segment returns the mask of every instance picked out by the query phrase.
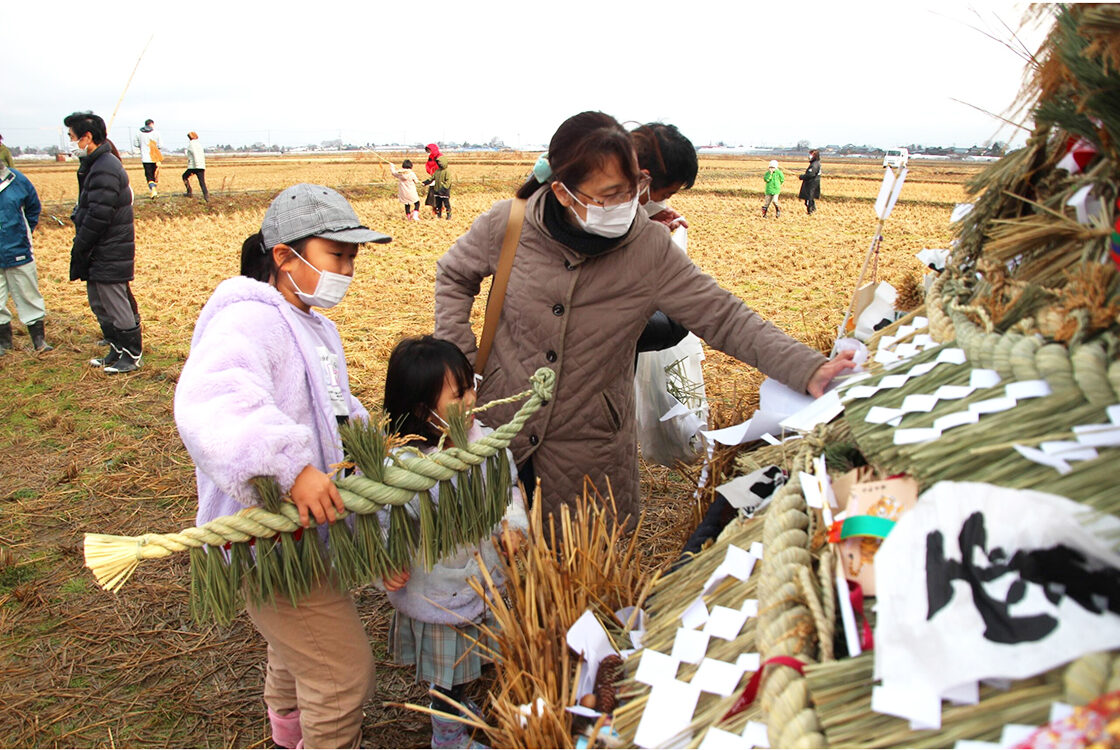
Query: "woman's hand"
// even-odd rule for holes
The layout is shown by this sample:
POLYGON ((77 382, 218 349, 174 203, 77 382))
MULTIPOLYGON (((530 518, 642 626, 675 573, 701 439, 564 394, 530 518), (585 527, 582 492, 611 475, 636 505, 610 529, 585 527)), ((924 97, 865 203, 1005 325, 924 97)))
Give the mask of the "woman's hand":
POLYGON ((404 587, 410 579, 410 575, 409 570, 405 569, 383 579, 383 585, 386 591, 390 592, 394 592, 404 587))
POLYGON ((651 220, 666 225, 672 231, 681 226, 688 227, 688 223, 680 213, 670 208, 666 208, 650 217, 651 220))
POLYGON ((312 515, 319 526, 329 522, 333 523, 337 518, 336 510, 341 513, 345 508, 340 493, 328 476, 311 465, 307 465, 296 478, 289 493, 292 500, 299 510, 300 522, 303 527, 308 528, 312 515))
POLYGON ((526 539, 525 533, 518 529, 511 529, 506 521, 503 521, 501 530, 498 535, 499 548, 506 555, 507 559, 514 557, 526 539))
POLYGON ((856 366, 853 360, 855 352, 845 350, 832 359, 818 367, 808 383, 807 390, 815 399, 823 395, 828 384, 831 380, 847 370, 851 370, 856 366))

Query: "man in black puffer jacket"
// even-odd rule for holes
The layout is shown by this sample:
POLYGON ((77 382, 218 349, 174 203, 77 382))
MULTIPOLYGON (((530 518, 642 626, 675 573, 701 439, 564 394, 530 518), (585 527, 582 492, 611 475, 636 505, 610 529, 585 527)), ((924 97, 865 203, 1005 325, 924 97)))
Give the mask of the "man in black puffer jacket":
POLYGON ((134 276, 135 245, 132 201, 133 197, 127 174, 107 135, 106 127, 102 118, 89 112, 76 112, 65 118, 74 152, 81 159, 78 173, 79 199, 72 216, 76 231, 71 253, 70 279, 86 281, 89 304, 110 347, 107 355, 89 361, 92 366, 103 367, 108 374, 134 371, 139 367, 142 353, 141 329, 129 285, 134 276))

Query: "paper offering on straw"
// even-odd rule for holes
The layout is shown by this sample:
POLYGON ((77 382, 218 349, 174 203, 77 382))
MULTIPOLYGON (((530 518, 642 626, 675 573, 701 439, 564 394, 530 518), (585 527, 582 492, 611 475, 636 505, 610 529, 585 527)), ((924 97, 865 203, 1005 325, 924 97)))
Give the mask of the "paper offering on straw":
POLYGON ((844 410, 837 391, 833 390, 826 393, 801 410, 781 421, 780 425, 785 428, 805 432, 809 432, 819 424, 826 423, 830 421, 844 410))
POLYGON ((700 693, 699 688, 675 679, 652 687, 635 736, 635 744, 642 748, 669 747, 678 745, 672 740, 685 731, 691 721, 700 693))
POLYGON ((734 692, 744 672, 743 668, 735 664, 709 658, 704 658, 691 681, 691 685, 698 688, 702 691, 728 697, 734 692))
POLYGON ((750 748, 770 748, 767 725, 763 723, 755 721, 748 721, 742 734, 743 738, 750 748))
POLYGON ((970 376, 970 385, 975 389, 993 388, 1000 383, 1001 379, 997 371, 989 369, 976 368, 971 371, 970 376))
POLYGON ((680 661, 672 657, 651 649, 646 649, 642 653, 638 668, 635 674, 635 680, 650 685, 654 685, 675 679, 680 661))
POLYGON ((581 666, 579 683, 576 696, 577 700, 593 691, 595 679, 601 662, 608 655, 617 653, 613 647, 607 634, 600 622, 591 611, 587 610, 569 629, 566 636, 568 645, 575 653, 580 654, 584 662, 581 666))
POLYGON ((705 656, 710 636, 705 632, 678 627, 671 655, 675 659, 683 663, 698 664, 705 656))
POLYGON ((704 739, 699 746, 699 750, 749 750, 750 746, 747 744, 745 739, 739 735, 714 727, 710 727, 707 731, 704 739))
POLYGON ((709 613, 702 597, 697 597, 681 615, 682 628, 695 629, 704 626, 707 622, 709 618, 709 613))
POLYGON ((921 684, 884 680, 883 685, 872 687, 871 709, 876 712, 906 719, 925 728, 940 729, 941 715, 941 700, 936 692, 921 684))
POLYGON ((735 640, 739 635, 749 615, 739 610, 717 605, 712 610, 710 617, 704 626, 704 630, 710 635, 729 641, 735 640))
POLYGON ((736 664, 741 667, 746 672, 757 672, 761 666, 761 658, 759 653, 755 652, 742 653, 737 659, 736 664))

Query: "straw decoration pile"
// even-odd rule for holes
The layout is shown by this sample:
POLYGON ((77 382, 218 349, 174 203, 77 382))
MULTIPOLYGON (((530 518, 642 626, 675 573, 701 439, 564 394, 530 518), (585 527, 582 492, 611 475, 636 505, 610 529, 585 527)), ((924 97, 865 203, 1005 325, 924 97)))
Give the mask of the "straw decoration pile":
MULTIPOLYGON (((1038 446, 1045 441, 1075 440, 1074 426, 1109 422, 1106 408, 1120 402, 1120 276, 1107 255, 1120 177, 1120 6, 1055 6, 1056 23, 1037 59, 1024 101, 1037 126, 1025 146, 992 165, 969 186, 976 195, 973 209, 958 226, 958 242, 946 270, 935 278, 921 305, 868 340, 872 352, 904 325, 919 325, 901 342, 926 333, 941 346, 929 347, 896 369, 871 361, 864 384, 875 385, 884 375, 934 361, 948 345, 964 350, 965 365, 941 364, 899 387, 846 403, 844 416, 798 441, 759 448, 737 456, 731 464, 741 475, 773 463, 789 471, 809 471, 809 460, 823 452, 834 475, 866 459, 881 475, 908 473, 924 488, 942 480, 964 480, 1053 493, 1081 502, 1089 513, 1120 514, 1120 498, 1115 491, 1116 446, 1098 447, 1096 460, 1073 462, 1067 475, 1024 459, 1013 445, 1038 446), (993 369, 1001 375, 999 386, 975 390, 965 398, 939 401, 931 412, 905 414, 899 428, 931 427, 937 418, 1003 394, 1008 383, 1043 379, 1051 394, 1027 400, 920 444, 894 445, 894 426, 866 423, 871 407, 899 407, 908 395, 933 393, 941 385, 968 385, 972 368, 993 369), (1056 169, 1073 137, 1087 138, 1099 154, 1078 174, 1056 169), (1076 221, 1066 201, 1085 185, 1092 185, 1103 211, 1086 226, 1076 221)), ((722 558, 725 545, 763 539, 765 550, 760 572, 746 583, 731 580, 704 600, 737 607, 748 592, 758 591, 759 613, 732 644, 713 639, 707 656, 732 661, 743 651, 758 651, 763 661, 777 655, 793 656, 807 665, 805 677, 784 666, 767 668, 756 704, 727 722, 722 719, 739 694, 723 699, 703 693, 690 726, 691 746, 699 745, 710 726, 738 732, 749 718, 764 720, 774 747, 867 746, 946 747, 961 739, 997 740, 1006 723, 1044 724, 1056 699, 1080 705, 1120 685, 1120 656, 1093 654, 1044 675, 1013 683, 1007 692, 984 687, 978 706, 945 706, 940 730, 912 732, 908 722, 871 711, 873 654, 835 660, 832 651, 837 626, 832 554, 816 512, 807 509, 796 481, 787 483, 755 519, 733 523, 717 543, 660 582, 648 602, 652 620, 644 644, 668 654, 682 614, 722 558)), ((633 680, 639 658, 627 661, 622 696, 629 701, 615 713, 615 726, 624 742, 632 742, 651 688, 633 680)), ((688 681, 696 667, 681 665, 677 678, 688 681)))
POLYGON ((640 518, 636 529, 626 538, 626 519, 616 519, 612 496, 602 497, 589 483, 573 507, 561 506, 560 515, 544 521, 539 490, 530 510, 530 531, 518 554, 503 566, 504 587, 492 579, 483 565, 483 581, 471 581, 476 591, 488 599, 494 627, 484 622, 478 628, 487 636, 476 646, 495 661, 496 677, 490 692, 490 723, 484 727, 492 746, 509 748, 574 747, 573 731, 574 717, 565 708, 574 704, 580 658, 567 647, 566 632, 589 609, 600 619, 618 650, 630 646, 625 635, 631 624, 618 622, 614 612, 627 606, 641 606, 658 576, 638 565, 640 518), (528 717, 522 710, 523 706, 534 707, 528 717))
POLYGON ((279 485, 269 476, 252 480, 261 504, 180 532, 132 537, 86 534, 84 559, 101 586, 111 591, 120 589, 143 559, 159 558, 189 550, 192 566, 192 614, 198 619, 212 617, 225 624, 240 610, 245 596, 255 602, 272 602, 278 593, 296 604, 318 583, 331 577, 347 589, 371 582, 410 566, 417 551, 427 566, 461 546, 487 538, 508 507, 512 485, 506 448, 528 419, 553 394, 556 373, 543 367, 531 379, 531 389, 504 402, 529 398, 509 422, 473 443, 467 444, 467 414, 449 408, 448 431, 454 446, 428 454, 401 446, 408 438, 387 434, 388 420, 383 416, 367 422, 356 420, 340 428, 344 454, 362 472, 334 479, 346 509, 322 533, 314 525, 304 533, 295 504, 282 497, 279 485), (438 503, 433 507, 429 491, 438 484, 438 503), (419 496, 418 512, 407 505, 419 496), (342 521, 353 515, 353 524, 342 521))

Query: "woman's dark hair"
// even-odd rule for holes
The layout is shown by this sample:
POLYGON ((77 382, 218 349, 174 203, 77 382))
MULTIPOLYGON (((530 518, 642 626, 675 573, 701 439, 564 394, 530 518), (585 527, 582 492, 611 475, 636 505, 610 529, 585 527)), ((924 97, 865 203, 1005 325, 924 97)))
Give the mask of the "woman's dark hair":
POLYGON ((659 190, 681 182, 684 190, 692 187, 698 174, 698 161, 695 147, 674 125, 655 122, 641 125, 630 133, 636 151, 639 167, 649 171, 651 178, 651 189, 659 190))
MULTIPOLYGON (((240 275, 245 276, 266 283, 271 283, 276 274, 277 270, 271 249, 265 247, 262 234, 258 232, 246 238, 241 248, 240 275)), ((298 254, 303 255, 305 247, 309 238, 304 238, 286 244, 298 254)))
POLYGON ((428 446, 436 446, 442 432, 428 420, 436 409, 448 372, 457 384, 460 397, 472 388, 474 382, 473 369, 466 357, 453 342, 427 335, 400 340, 390 355, 387 367, 384 397, 384 408, 390 419, 391 429, 399 435, 420 435, 428 446))
POLYGON ((107 131, 104 120, 90 111, 84 112, 75 112, 64 118, 64 123, 74 134, 78 139, 89 133, 94 144, 99 145, 106 141, 107 131))
POLYGON ((809 152, 809 156, 811 161, 820 158, 820 154, 818 149, 811 149, 809 152))
MULTIPOLYGON (((612 159, 617 159, 623 174, 631 182, 636 184, 639 177, 638 165, 629 133, 612 117, 604 113, 587 111, 570 117, 561 124, 549 143, 548 158, 552 171, 550 181, 558 181, 573 188, 577 186, 591 173, 612 159)), ((517 191, 517 198, 526 199, 546 184, 538 181, 535 176, 531 176, 517 191)))
POLYGON ((411 169, 413 165, 411 161, 412 160, 406 159, 402 162, 402 168, 407 169, 411 169))

